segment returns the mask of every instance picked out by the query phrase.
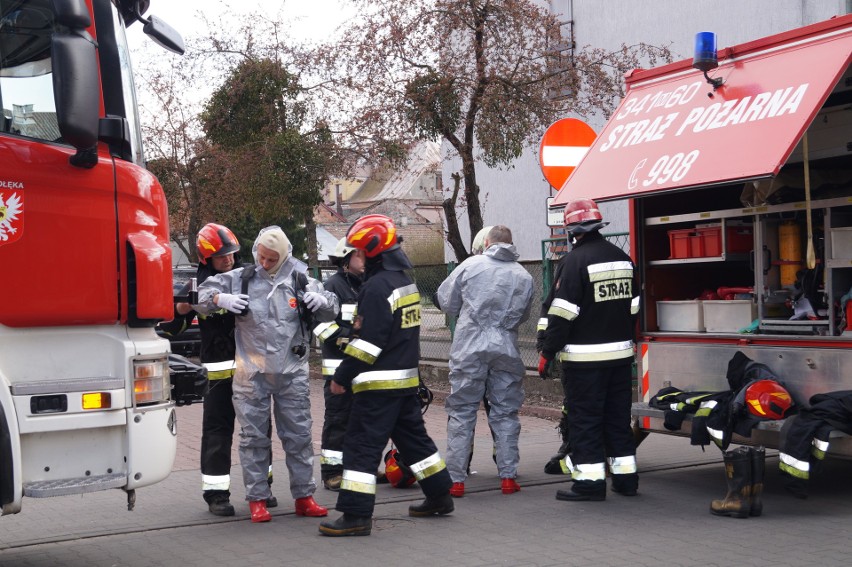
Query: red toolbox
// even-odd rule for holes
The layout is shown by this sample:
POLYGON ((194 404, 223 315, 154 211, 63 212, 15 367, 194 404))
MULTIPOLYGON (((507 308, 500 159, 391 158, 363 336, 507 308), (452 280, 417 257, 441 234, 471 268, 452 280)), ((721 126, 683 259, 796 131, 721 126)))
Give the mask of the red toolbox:
POLYGON ((723 250, 722 246, 721 231, 721 225, 697 227, 695 230, 702 242, 703 248, 702 256, 709 257, 714 257, 721 256, 723 252, 732 253, 746 253, 753 250, 753 234, 751 226, 726 226, 726 240, 727 250, 723 250))
POLYGON ((670 259, 679 259, 692 257, 690 255, 690 246, 691 238, 695 238, 695 233, 694 229, 680 229, 678 230, 669 230, 668 233, 670 244, 670 259))

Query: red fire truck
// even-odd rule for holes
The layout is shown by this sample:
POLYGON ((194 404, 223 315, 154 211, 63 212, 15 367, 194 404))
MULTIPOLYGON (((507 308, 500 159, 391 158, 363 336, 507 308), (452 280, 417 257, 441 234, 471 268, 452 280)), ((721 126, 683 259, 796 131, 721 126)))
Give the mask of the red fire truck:
POLYGON ((0 263, 3 267, 0 286, 0 503, 3 515, 20 512, 23 496, 38 497, 78 494, 113 488, 124 489, 131 509, 136 489, 165 479, 171 470, 176 450, 176 415, 170 392, 168 342, 156 336, 155 323, 172 317, 171 259, 166 201, 160 184, 143 166, 135 92, 124 29, 126 24, 142 20, 146 33, 163 46, 182 52, 182 39, 156 17, 144 18, 149 0, 0 0, 0 263))
MULTIPOLYGON (((662 412, 648 407, 648 400, 663 387, 673 386, 685 391, 727 391, 726 367, 737 350, 772 369, 802 404, 818 393, 852 389, 852 68, 852 14, 713 52, 715 62, 706 66, 687 60, 633 73, 626 79, 629 91, 576 170, 554 199, 555 207, 582 196, 602 201, 629 198, 631 253, 640 272, 642 305, 638 344, 638 390, 633 414, 639 430, 664 432, 662 412)), ((781 422, 765 422, 747 441, 777 447, 781 422)), ((831 442, 830 451, 852 456, 850 437, 831 442)), ((689 434, 688 424, 680 433, 689 434)))

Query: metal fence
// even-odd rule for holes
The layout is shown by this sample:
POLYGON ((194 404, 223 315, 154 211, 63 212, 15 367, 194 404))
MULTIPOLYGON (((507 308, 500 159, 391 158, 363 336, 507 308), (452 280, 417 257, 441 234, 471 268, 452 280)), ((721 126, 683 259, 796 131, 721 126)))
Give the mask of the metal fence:
MULTIPOLYGON (((416 284, 421 296, 421 358, 425 360, 448 361, 450 346, 455 325, 455 319, 446 315, 434 306, 432 298, 438 288, 456 264, 418 265, 408 272, 416 284)), ((519 348, 524 364, 531 369, 537 368, 538 354, 535 347, 536 339, 536 328, 542 301, 551 287, 556 262, 569 250, 566 239, 562 237, 542 241, 542 262, 521 262, 521 264, 534 279, 534 296, 529 319, 519 327, 519 348)), ((614 233, 603 235, 608 239, 629 253, 629 242, 628 233, 614 233)), ((333 274, 323 269, 323 276, 333 274)))

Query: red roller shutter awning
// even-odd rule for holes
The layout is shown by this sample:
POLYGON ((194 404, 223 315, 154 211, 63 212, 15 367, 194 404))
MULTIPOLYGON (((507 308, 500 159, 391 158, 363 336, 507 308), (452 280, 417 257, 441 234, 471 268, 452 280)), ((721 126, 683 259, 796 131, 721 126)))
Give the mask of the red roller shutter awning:
POLYGON ((628 79, 628 93, 584 158, 557 194, 552 206, 560 206, 575 198, 606 200, 776 175, 849 65, 852 58, 852 14, 719 51, 719 67, 709 72, 709 76, 723 78, 725 83, 714 91, 701 72, 691 67, 691 59, 653 70, 638 72, 628 79))

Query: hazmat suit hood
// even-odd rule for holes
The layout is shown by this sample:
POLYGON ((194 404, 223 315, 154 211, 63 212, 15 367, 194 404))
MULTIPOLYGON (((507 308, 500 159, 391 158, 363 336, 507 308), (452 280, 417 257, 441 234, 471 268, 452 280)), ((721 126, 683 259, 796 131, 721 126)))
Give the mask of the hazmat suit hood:
POLYGON ((280 268, 290 256, 292 252, 292 246, 289 240, 281 228, 277 225, 273 225, 268 227, 261 229, 253 245, 252 253, 256 263, 257 261, 257 249, 260 244, 271 250, 276 251, 279 255, 279 260, 267 273, 274 278, 280 268))
POLYGON ((484 251, 483 255, 491 257, 497 260, 508 262, 518 261, 519 255, 514 244, 504 243, 501 242, 492 244, 489 248, 484 251))

